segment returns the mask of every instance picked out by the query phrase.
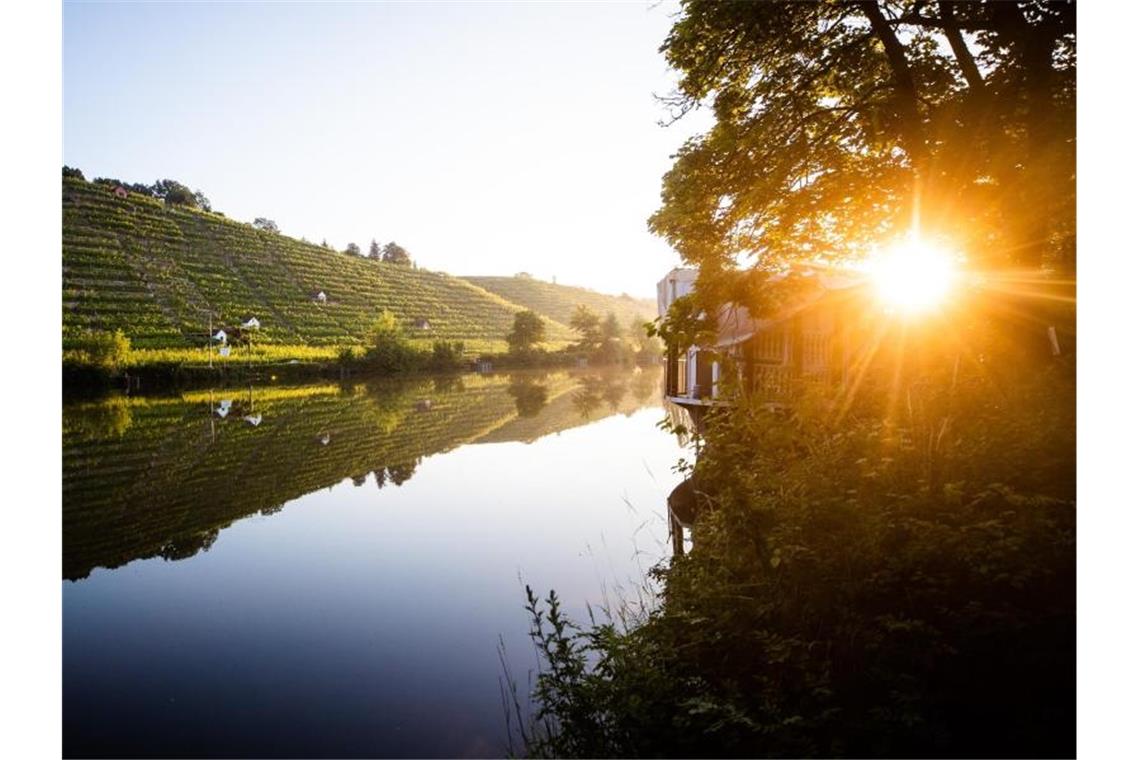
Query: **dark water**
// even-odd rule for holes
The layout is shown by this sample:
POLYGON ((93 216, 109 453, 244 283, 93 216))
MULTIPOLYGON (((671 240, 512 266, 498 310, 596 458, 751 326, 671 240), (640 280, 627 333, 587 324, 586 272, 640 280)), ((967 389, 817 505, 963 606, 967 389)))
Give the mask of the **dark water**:
POLYGON ((617 595, 633 596, 647 568, 668 554, 665 497, 680 478, 670 470, 682 453, 676 440, 655 427, 661 418, 659 374, 649 371, 632 374, 525 374, 426 379, 385 384, 197 392, 177 398, 133 398, 64 407, 63 712, 66 756, 502 756, 507 749, 497 648, 501 635, 509 664, 523 686, 536 658, 527 641, 521 582, 560 592, 572 614, 617 595))

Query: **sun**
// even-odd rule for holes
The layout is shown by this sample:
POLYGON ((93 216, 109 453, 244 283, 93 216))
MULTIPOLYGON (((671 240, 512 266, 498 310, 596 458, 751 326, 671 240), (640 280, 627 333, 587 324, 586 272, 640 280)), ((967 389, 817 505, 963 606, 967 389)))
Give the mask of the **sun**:
POLYGON ((956 257, 948 250, 916 236, 910 236, 869 259, 867 268, 879 298, 890 308, 906 314, 915 314, 935 309, 944 302, 959 277, 956 257))

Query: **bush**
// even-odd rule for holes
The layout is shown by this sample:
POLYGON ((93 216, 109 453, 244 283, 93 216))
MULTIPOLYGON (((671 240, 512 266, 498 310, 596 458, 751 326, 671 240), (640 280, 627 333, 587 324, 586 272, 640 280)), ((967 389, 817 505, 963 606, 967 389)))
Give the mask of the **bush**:
POLYGON ((87 364, 109 371, 114 371, 126 365, 130 356, 131 346, 129 339, 120 328, 113 332, 93 332, 81 337, 76 346, 87 364))
POLYGON ((563 619, 552 596, 544 609, 530 596, 534 640, 545 665, 535 694, 542 723, 528 736, 531 753, 564 756, 1072 756, 1075 752, 1075 373, 1071 362, 1031 362, 1004 348, 983 355, 983 362, 927 362, 884 373, 869 372, 850 406, 847 397, 805 388, 784 413, 750 402, 708 417, 700 455, 689 471, 699 508, 690 553, 655 571, 664 584, 663 600, 642 625, 621 633, 609 622, 578 630, 563 619))
POLYGON ((463 342, 434 341, 430 358, 428 362, 429 367, 434 370, 452 370, 461 368, 463 364, 463 356, 464 346, 463 342))
POLYGON ((365 355, 365 362, 374 370, 389 372, 409 371, 423 365, 423 355, 415 349, 407 339, 394 314, 385 309, 373 323, 369 331, 369 347, 365 355))

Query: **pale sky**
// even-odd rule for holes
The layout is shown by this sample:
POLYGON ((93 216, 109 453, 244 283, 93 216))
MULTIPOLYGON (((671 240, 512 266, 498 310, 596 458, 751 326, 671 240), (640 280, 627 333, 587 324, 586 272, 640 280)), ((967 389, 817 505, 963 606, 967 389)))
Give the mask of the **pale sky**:
POLYGON ((698 113, 667 129, 657 123, 668 114, 653 96, 671 91, 673 78, 657 49, 670 28, 673 3, 379 3, 333 4, 240 3, 168 4, 67 2, 64 11, 64 163, 82 169, 89 180, 102 175, 140 183, 171 177, 205 193, 216 209, 237 220, 273 218, 285 234, 343 247, 396 240, 425 268, 459 274, 510 275, 520 271, 608 292, 652 296, 655 281, 679 261, 673 250, 646 230, 646 219, 658 206, 661 176, 671 164, 670 155, 709 119, 698 113))

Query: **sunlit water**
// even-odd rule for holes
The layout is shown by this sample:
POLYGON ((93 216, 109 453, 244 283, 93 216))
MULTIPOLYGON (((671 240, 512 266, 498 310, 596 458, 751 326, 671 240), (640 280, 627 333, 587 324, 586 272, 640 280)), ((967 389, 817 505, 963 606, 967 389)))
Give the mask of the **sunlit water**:
POLYGON ((67 406, 64 411, 63 712, 66 755, 170 756, 501 756, 507 751, 498 652, 500 637, 521 690, 537 660, 529 644, 522 583, 558 591, 573 615, 584 616, 586 606, 635 596, 647 569, 668 555, 665 497, 680 478, 671 469, 683 452, 676 439, 656 427, 663 417, 658 372, 607 374, 536 373, 427 379, 381 384, 188 393, 175 398, 123 399, 67 406))

